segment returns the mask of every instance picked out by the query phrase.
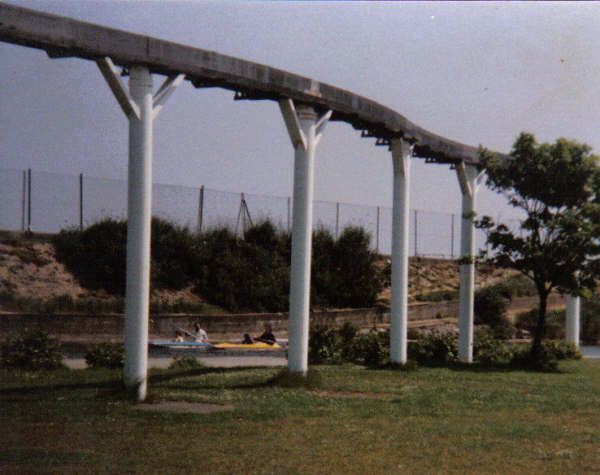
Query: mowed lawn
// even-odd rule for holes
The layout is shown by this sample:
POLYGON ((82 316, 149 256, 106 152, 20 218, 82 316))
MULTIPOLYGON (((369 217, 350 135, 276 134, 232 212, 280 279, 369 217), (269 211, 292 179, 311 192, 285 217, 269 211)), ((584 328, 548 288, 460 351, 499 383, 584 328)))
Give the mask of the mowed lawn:
POLYGON ((44 373, 0 372, 0 472, 13 473, 51 472, 172 473, 180 472, 225 474, 250 473, 440 473, 596 473, 600 471, 600 362, 582 361, 561 364, 561 373, 537 373, 424 368, 411 372, 366 369, 355 366, 317 366, 315 384, 309 388, 286 388, 268 382, 280 370, 260 368, 236 369, 165 370, 152 372, 149 395, 153 401, 174 400, 233 405, 232 411, 207 414, 190 414, 141 411, 121 397, 118 371, 81 370, 44 373))

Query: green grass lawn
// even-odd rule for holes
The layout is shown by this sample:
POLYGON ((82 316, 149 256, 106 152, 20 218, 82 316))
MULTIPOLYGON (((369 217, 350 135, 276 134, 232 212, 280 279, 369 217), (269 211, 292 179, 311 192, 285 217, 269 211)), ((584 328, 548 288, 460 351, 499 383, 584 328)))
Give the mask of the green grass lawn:
POLYGON ((37 373, 0 372, 0 472, 68 472, 253 473, 402 473, 406 472, 565 473, 598 472, 600 468, 600 362, 582 361, 561 364, 561 373, 503 372, 423 368, 412 372, 370 370, 355 366, 328 366, 316 368, 317 380, 312 388, 286 388, 268 383, 278 369, 203 369, 191 371, 153 371, 150 386, 150 399, 207 402, 235 406, 233 411, 205 414, 155 413, 138 411, 119 393, 119 372, 90 370, 37 373))

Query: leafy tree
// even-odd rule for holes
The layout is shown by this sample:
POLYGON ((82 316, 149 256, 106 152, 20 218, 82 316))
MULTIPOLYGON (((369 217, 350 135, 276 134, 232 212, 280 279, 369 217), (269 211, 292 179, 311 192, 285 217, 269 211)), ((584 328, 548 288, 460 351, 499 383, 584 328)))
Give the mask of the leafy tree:
POLYGON ((486 231, 491 253, 488 259, 496 266, 518 270, 533 281, 539 298, 539 309, 530 356, 533 364, 539 359, 546 322, 547 298, 552 290, 579 295, 586 289, 593 289, 600 269, 599 262, 596 258, 600 253, 600 196, 596 194, 600 180, 600 170, 597 165, 598 157, 592 154, 590 146, 562 138, 551 144, 538 144, 532 134, 522 133, 513 145, 509 160, 500 160, 497 156, 482 148, 479 155, 487 173, 487 183, 489 187, 505 195, 511 205, 523 213, 524 217, 520 222, 520 230, 511 229, 507 225, 494 222, 488 215, 478 221, 478 226, 486 231))

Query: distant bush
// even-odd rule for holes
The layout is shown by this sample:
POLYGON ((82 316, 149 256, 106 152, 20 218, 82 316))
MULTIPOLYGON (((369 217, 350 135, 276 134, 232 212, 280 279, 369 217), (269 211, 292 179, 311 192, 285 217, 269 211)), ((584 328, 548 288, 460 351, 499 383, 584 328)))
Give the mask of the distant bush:
POLYGON ((329 305, 336 307, 370 307, 374 305, 378 294, 382 288, 382 281, 376 266, 377 254, 370 249, 370 235, 363 227, 346 227, 335 243, 333 262, 334 268, 332 273, 333 277, 329 294, 329 305))
POLYGON ((458 348, 457 337, 451 333, 442 333, 437 331, 434 331, 422 336, 415 341, 409 343, 408 347, 409 357, 415 360, 420 364, 425 365, 445 365, 456 361, 458 357, 458 348))
POLYGON ((351 349, 348 356, 351 361, 357 363, 361 363, 368 367, 373 368, 381 367, 389 363, 390 342, 388 333, 382 333, 375 331, 370 331, 369 333, 356 335, 351 344, 351 349))
POLYGON ((365 365, 371 367, 378 367, 388 363, 389 357, 389 335, 375 331, 364 334, 359 333, 357 327, 349 323, 345 323, 342 327, 338 329, 323 325, 318 325, 311 328, 309 340, 309 362, 313 364, 351 362, 365 365))
POLYGON ((474 358, 475 362, 483 366, 490 367, 498 367, 510 365, 514 356, 514 350, 503 341, 498 339, 494 331, 488 330, 478 330, 475 335, 474 348, 474 358))
POLYGON ((50 337, 47 333, 38 330, 23 333, 19 337, 9 338, 0 345, 0 366, 13 369, 32 370, 52 370, 62 367, 63 352, 59 341, 50 337))
MULTIPOLYGON (((127 227, 126 221, 118 221, 111 219, 105 219, 82 230, 63 230, 52 239, 58 258, 77 278, 88 289, 102 289, 111 293, 124 294, 125 290, 126 243, 127 227)), ((188 230, 174 225, 158 218, 152 218, 151 265, 151 280, 154 288, 181 289, 192 280, 192 273, 197 264, 193 246, 193 239, 188 230)))
POLYGON ((63 230, 53 238, 53 243, 56 250, 57 258, 73 273, 83 286, 92 289, 103 289, 109 292, 123 294, 125 289, 126 232, 126 222, 107 219, 95 224, 83 230, 63 230))
MULTIPOLYGON (((270 221, 259 223, 246 230, 242 239, 225 228, 212 230, 193 236, 188 230, 153 217, 151 252, 151 283, 153 288, 179 290, 193 283, 195 290, 210 303, 234 311, 283 311, 288 308, 291 243, 290 233, 280 233, 270 221)), ((376 255, 370 248, 370 236, 363 228, 350 227, 345 229, 336 241, 326 230, 315 230, 313 245, 312 304, 321 307, 372 307, 382 287, 382 280, 376 265, 376 255)), ((75 275, 82 285, 90 289, 102 289, 114 294, 124 295, 125 290, 126 222, 107 219, 82 230, 62 230, 53 240, 58 259, 75 275)), ((72 302, 56 302, 57 306, 72 307, 72 302)))
POLYGON ((311 288, 311 305, 317 307, 328 307, 332 299, 332 295, 337 287, 336 280, 335 251, 335 240, 332 234, 326 229, 320 228, 313 232, 312 245, 311 288))
MULTIPOLYGON (((549 310, 546 315, 546 324, 544 338, 553 339, 563 339, 565 336, 565 310, 549 310)), ((534 332, 537 322, 539 309, 537 307, 529 311, 520 313, 516 316, 516 326, 531 333, 534 332)))
POLYGON ((311 327, 309 335, 309 364, 336 363, 342 362, 342 347, 340 335, 335 328, 329 327, 321 324, 311 327))
POLYGON ((487 325, 497 338, 506 339, 510 338, 513 333, 513 328, 506 315, 510 299, 502 289, 495 286, 481 288, 475 292, 474 303, 475 325, 487 325))
POLYGON ((118 344, 104 343, 99 343, 91 346, 85 354, 86 365, 91 368, 108 368, 112 369, 121 368, 124 363, 124 353, 122 345, 118 344))
POLYGON ((199 236, 197 247, 199 252, 197 286, 197 291, 212 303, 234 311, 282 311, 288 308, 289 280, 289 263, 282 258, 287 252, 288 239, 286 235, 278 233, 269 221, 250 228, 246 233, 247 240, 240 239, 226 228, 209 231, 199 236))
POLYGON ((501 294, 510 299, 517 297, 532 296, 538 295, 534 283, 527 277, 523 275, 514 275, 501 282, 488 286, 494 288, 501 294))
POLYGON ((581 340, 585 343, 594 345, 600 342, 600 295, 596 294, 583 300, 581 307, 581 340))
POLYGON ((564 341, 552 340, 544 340, 542 344, 544 350, 551 353, 555 355, 558 360, 564 360, 581 359, 582 355, 580 351, 576 345, 572 343, 568 343, 564 341))

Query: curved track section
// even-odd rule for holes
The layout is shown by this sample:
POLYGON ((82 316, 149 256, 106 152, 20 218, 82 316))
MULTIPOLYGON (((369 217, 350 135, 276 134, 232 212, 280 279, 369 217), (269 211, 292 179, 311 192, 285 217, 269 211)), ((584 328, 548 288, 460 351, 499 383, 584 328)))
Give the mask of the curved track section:
POLYGON ((126 67, 136 64, 146 65, 152 72, 165 75, 184 74, 189 81, 197 87, 219 87, 236 91, 236 99, 275 100, 288 97, 296 102, 311 105, 318 109, 332 111, 332 120, 344 121, 363 132, 363 136, 378 138, 380 144, 387 144, 391 139, 402 137, 414 143, 415 155, 438 163, 454 163, 462 161, 473 164, 478 164, 477 148, 447 139, 423 129, 393 110, 369 99, 340 88, 282 70, 214 52, 33 10, 0 3, 0 41, 46 50, 50 57, 76 57, 93 60, 109 56, 115 64, 126 67))

